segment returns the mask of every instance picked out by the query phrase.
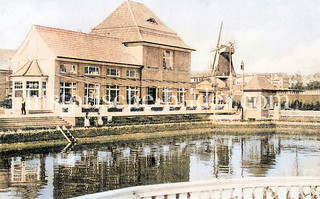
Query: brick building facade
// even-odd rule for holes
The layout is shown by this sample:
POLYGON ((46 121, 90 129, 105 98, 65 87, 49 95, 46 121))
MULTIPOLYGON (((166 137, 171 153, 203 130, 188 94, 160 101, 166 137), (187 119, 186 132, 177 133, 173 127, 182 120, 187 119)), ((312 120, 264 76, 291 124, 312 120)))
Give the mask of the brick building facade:
POLYGON ((126 1, 120 6, 100 24, 92 29, 91 33, 86 33, 34 25, 12 59, 14 66, 12 78, 14 91, 13 98, 13 109, 19 109, 22 98, 32 98, 34 106, 30 109, 52 109, 54 101, 62 103, 69 103, 71 99, 86 104, 103 104, 116 101, 121 104, 134 103, 143 99, 149 104, 153 104, 157 102, 162 102, 167 99, 171 102, 176 100, 171 95, 176 95, 180 104, 186 99, 190 84, 191 52, 195 50, 187 46, 176 33, 166 26, 154 13, 141 3, 126 1), (131 97, 138 96, 138 98, 131 97))

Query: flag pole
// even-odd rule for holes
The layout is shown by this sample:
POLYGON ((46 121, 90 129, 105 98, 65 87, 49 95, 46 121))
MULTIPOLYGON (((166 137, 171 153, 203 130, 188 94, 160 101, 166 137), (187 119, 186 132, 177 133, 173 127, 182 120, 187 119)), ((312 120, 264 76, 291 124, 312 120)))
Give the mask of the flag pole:
POLYGON ((241 112, 242 110, 241 117, 241 122, 245 121, 244 120, 244 63, 245 62, 241 61, 242 78, 242 100, 243 100, 242 105, 241 112))

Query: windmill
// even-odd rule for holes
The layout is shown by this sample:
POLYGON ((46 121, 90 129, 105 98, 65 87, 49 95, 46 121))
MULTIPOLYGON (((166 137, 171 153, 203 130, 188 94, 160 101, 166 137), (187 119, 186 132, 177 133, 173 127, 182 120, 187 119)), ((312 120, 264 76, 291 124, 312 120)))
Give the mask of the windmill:
POLYGON ((230 90, 231 92, 231 88, 234 75, 235 77, 235 72, 232 61, 232 54, 234 54, 234 51, 235 41, 231 41, 226 45, 220 45, 221 35, 223 25, 222 21, 221 24, 218 38, 217 45, 215 50, 212 50, 215 52, 214 59, 211 69, 211 76, 215 78, 215 82, 216 84, 216 79, 219 79, 229 85, 230 90), (229 80, 230 82, 226 81, 229 80))

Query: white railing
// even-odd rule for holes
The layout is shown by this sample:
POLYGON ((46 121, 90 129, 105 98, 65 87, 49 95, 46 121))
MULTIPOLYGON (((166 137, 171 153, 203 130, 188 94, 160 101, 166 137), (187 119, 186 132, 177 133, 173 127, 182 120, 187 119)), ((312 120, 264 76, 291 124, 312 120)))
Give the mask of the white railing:
POLYGON ((95 109, 95 112, 90 112, 90 116, 96 115, 99 110, 101 116, 119 116, 142 115, 159 115, 163 114, 167 115, 174 114, 189 114, 210 113, 225 113, 234 114, 237 110, 233 108, 229 108, 224 105, 211 106, 209 107, 203 106, 185 107, 181 106, 149 105, 144 105, 134 106, 122 105, 118 107, 118 111, 110 111, 110 108, 115 109, 116 108, 105 105, 95 106, 87 106, 65 105, 57 105, 56 108, 55 114, 64 117, 64 116, 73 117, 78 116, 76 117, 81 117, 85 115, 84 109, 95 109))
POLYGON ((278 91, 277 94, 282 95, 320 95, 320 90, 308 90, 304 91, 278 91))
POLYGON ((281 112, 281 116, 290 117, 320 117, 320 111, 307 111, 291 110, 282 110, 281 112))
POLYGON ((133 187, 110 191, 93 194, 77 197, 79 199, 85 198, 88 199, 100 199, 104 198, 113 199, 190 199, 239 199, 243 198, 245 199, 249 198, 260 199, 288 199, 313 198, 320 199, 320 177, 278 177, 276 178, 251 178, 229 179, 194 182, 175 183, 167 184, 152 185, 133 187))

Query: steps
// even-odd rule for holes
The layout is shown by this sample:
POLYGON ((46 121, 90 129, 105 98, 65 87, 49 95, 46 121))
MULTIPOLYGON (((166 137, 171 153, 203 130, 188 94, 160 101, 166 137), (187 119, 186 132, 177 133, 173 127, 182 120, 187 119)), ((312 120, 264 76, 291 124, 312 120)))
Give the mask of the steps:
POLYGON ((29 110, 28 113, 31 114, 47 114, 54 113, 50 110, 29 110))
POLYGON ((70 126, 66 121, 62 119, 57 116, 20 116, 20 117, 0 118, 0 131, 16 130, 21 129, 53 129, 57 127, 55 126, 70 126))
POLYGON ((63 125, 62 127, 58 126, 57 127, 57 128, 66 139, 69 143, 77 143, 77 140, 73 135, 68 129, 69 128, 67 128, 63 125))

